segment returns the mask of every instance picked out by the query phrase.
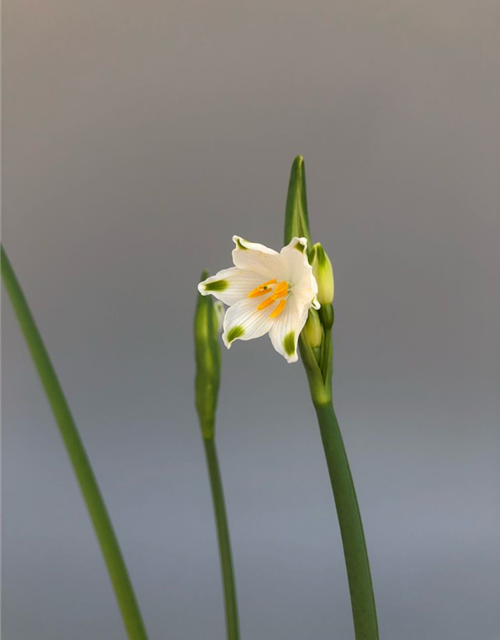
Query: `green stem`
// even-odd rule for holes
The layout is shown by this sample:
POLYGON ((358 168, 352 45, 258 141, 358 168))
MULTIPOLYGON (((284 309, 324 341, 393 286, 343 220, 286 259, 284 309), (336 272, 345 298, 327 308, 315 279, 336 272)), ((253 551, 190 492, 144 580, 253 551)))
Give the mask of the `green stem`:
POLYGON ((29 349, 58 426, 91 518, 103 554, 129 639, 134 640, 147 640, 147 635, 135 595, 119 545, 102 496, 99 487, 60 384, 23 292, 5 251, 2 245, 1 250, 1 262, 2 278, 29 349))
POLYGON ((346 563, 356 640, 375 640, 379 639, 375 602, 368 556, 361 517, 352 477, 339 425, 334 411, 333 404, 330 402, 326 404, 316 404, 316 410, 329 473, 337 510, 346 563))
POLYGON ((215 442, 214 438, 203 438, 210 481, 217 532, 225 603, 227 640, 239 640, 239 630, 238 611, 230 539, 222 484, 215 442))

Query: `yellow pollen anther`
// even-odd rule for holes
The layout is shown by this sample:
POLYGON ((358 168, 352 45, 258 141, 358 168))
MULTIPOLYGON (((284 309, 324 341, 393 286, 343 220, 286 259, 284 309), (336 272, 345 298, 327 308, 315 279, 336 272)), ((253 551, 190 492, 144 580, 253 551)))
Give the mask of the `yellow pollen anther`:
POLYGON ((274 296, 270 296, 267 298, 261 303, 257 306, 257 310, 259 311, 265 309, 270 306, 275 302, 274 296))
POLYGON ((273 319, 280 315, 283 311, 286 305, 286 299, 281 299, 274 311, 270 314, 269 318, 273 319))
POLYGON ((288 293, 288 283, 284 281, 281 281, 275 288, 273 294, 273 298, 277 299, 278 298, 286 296, 288 293))
POLYGON ((277 279, 273 279, 264 283, 250 292, 248 295, 249 298, 257 297, 263 295, 268 292, 269 286, 270 285, 275 284, 277 283, 277 279))

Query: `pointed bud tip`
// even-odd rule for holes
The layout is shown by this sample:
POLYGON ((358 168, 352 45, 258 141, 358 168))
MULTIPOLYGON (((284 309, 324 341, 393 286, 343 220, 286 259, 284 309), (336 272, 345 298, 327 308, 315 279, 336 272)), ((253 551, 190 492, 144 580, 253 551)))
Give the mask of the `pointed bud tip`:
POLYGON ((295 172, 300 173, 304 168, 305 163, 304 161, 304 157, 301 155, 296 155, 292 164, 292 172, 295 172))

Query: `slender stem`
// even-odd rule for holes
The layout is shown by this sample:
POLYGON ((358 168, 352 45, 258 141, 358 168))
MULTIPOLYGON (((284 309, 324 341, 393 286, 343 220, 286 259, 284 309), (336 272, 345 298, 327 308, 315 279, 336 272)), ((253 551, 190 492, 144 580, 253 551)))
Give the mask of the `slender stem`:
POLYGON ((26 299, 5 251, 2 245, 1 250, 1 260, 2 278, 29 349, 58 426, 91 518, 107 567, 128 636, 130 640, 147 640, 147 635, 135 595, 121 551, 100 490, 62 389, 26 299))
POLYGON ((230 540, 225 503, 216 447, 214 438, 203 438, 210 481, 217 532, 225 603, 227 640, 239 640, 239 629, 238 612, 234 574, 230 540))
POLYGON ((316 405, 316 410, 328 468, 337 510, 345 557, 350 593, 356 640, 375 640, 379 639, 375 602, 368 556, 361 517, 352 477, 341 433, 332 402, 322 405, 316 405))

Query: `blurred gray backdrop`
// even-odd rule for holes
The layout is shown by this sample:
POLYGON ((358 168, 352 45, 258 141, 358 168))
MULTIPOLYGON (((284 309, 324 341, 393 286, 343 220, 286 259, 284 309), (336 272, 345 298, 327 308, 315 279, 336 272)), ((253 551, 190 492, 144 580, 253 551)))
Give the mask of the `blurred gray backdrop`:
MULTIPOLYGON (((191 324, 199 273, 229 266, 233 233, 280 248, 289 168, 296 153, 306 156, 312 235, 329 249, 336 276, 335 397, 364 517, 383 640, 495 640, 500 622, 498 403, 499 362, 498 219, 498 2, 489 0, 315 1, 145 0, 6 0, 4 7, 4 118, 3 239, 49 348, 109 506, 153 640, 222 640, 224 628, 218 558, 204 457, 192 397, 194 375, 191 324)), ((265 338, 224 352, 218 440, 233 542, 243 640, 350 640, 353 633, 341 543, 322 448, 301 364, 287 365, 265 338)), ((3 293, 3 639, 8 640, 124 640, 124 631, 94 535, 53 419, 8 303, 3 293)))

